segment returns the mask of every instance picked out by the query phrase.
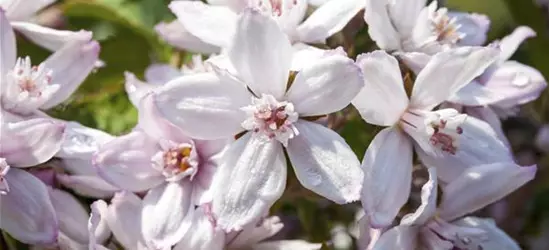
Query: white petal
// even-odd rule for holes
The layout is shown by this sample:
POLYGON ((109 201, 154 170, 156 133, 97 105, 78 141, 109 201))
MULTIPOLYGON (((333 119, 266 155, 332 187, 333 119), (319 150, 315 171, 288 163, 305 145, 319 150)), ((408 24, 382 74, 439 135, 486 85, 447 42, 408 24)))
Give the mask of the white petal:
POLYGON ((449 97, 447 101, 454 103, 459 104, 466 106, 483 106, 495 103, 505 97, 497 94, 476 80, 474 80, 463 87, 458 91, 449 97))
POLYGON ((195 74, 181 77, 167 84, 158 90, 155 96, 155 102, 161 114, 168 120, 178 126, 188 134, 194 138, 201 139, 217 139, 232 136, 242 131, 241 122, 245 120, 245 113, 239 109, 249 104, 251 100, 251 95, 242 84, 229 78, 228 76, 220 74, 218 78, 215 74, 195 74), (223 121, 223 125, 220 127, 218 121, 223 121))
POLYGON ((332 113, 341 110, 347 106, 360 90, 363 86, 362 75, 360 70, 351 59, 340 55, 329 56, 324 58, 314 64, 304 68, 298 73, 292 85, 286 95, 287 100, 293 104, 297 113, 301 116, 314 116, 332 113))
MULTIPOLYGON (((97 200, 90 205, 91 210, 87 224, 88 234, 88 243, 89 247, 96 247, 100 244, 104 242, 111 236, 111 232, 108 227, 108 223, 106 217, 108 213, 108 207, 107 203, 102 200, 97 200)), ((101 247, 97 248, 101 250, 101 247)))
POLYGON ((466 217, 452 223, 459 226, 477 228, 483 230, 486 234, 486 240, 482 241, 481 245, 483 249, 490 249, 513 250, 519 250, 521 249, 517 242, 513 239, 497 226, 493 220, 488 218, 470 217, 466 217))
POLYGON ((220 51, 220 47, 207 43, 201 40, 192 34, 187 30, 183 26, 178 20, 176 20, 169 23, 165 23, 163 22, 156 25, 155 29, 161 38, 171 45, 183 50, 186 50, 193 53, 202 53, 206 54, 219 53, 220 51))
POLYGON ((12 22, 13 28, 22 34, 27 38, 38 45, 51 51, 56 51, 60 49, 65 45, 70 42, 77 41, 89 41, 92 37, 92 32, 86 31, 78 31, 58 30, 46 27, 41 26, 33 23, 27 22, 12 22))
POLYGON ((416 109, 430 110, 448 98, 483 72, 491 64, 497 59, 498 54, 498 50, 492 48, 474 47, 462 47, 435 54, 429 62, 416 78, 410 102, 410 106, 416 109))
POLYGON ((409 0, 405 1, 392 1, 388 6, 388 11, 390 18, 391 23, 394 25, 395 30, 399 33, 404 37, 408 37, 413 29, 420 12, 424 8, 426 4, 426 0, 409 0))
POLYGON ((62 158, 73 158, 90 160, 92 156, 98 149, 102 145, 114 139, 114 136, 102 131, 84 126, 77 122, 67 122, 64 133, 65 135, 62 146, 55 156, 62 158))
POLYGON ((284 226, 279 217, 277 216, 272 216, 264 218, 259 222, 255 223, 250 223, 244 226, 244 227, 241 231, 232 233, 227 235, 227 238, 230 238, 231 234, 238 233, 230 241, 227 246, 230 249, 242 249, 258 243, 259 242, 266 240, 275 235, 282 230, 284 226))
POLYGON ((162 116, 159 112, 154 102, 153 96, 154 95, 150 94, 143 97, 140 102, 139 108, 138 121, 138 127, 142 129, 149 137, 156 141, 169 140, 179 143, 190 142, 192 139, 185 135, 181 129, 177 127, 162 116))
POLYGON ((443 195, 439 207, 439 214, 442 219, 449 221, 484 207, 506 196, 534 178, 537 168, 536 166, 524 167, 519 166, 512 162, 510 163, 498 163, 487 165, 482 165, 468 169, 460 176, 443 188, 443 195))
POLYGON ((294 50, 292 58, 292 62, 291 71, 300 71, 307 67, 314 64, 320 60, 324 59, 326 57, 330 57, 335 55, 348 56, 341 46, 337 48, 332 50, 328 50, 322 49, 302 43, 297 43, 292 46, 294 50))
POLYGON ((141 222, 142 218, 141 213, 143 204, 141 199, 131 192, 121 192, 116 194, 114 198, 111 200, 111 204, 108 208, 108 212, 106 216, 106 220, 116 239, 127 249, 143 249, 138 246, 146 246, 141 235, 141 222))
POLYGON ((401 250, 416 249, 417 245, 418 229, 413 226, 406 226, 397 226, 383 233, 376 243, 373 246, 372 250, 401 250))
POLYGON ((65 187, 70 189, 76 193, 83 196, 87 197, 100 198, 108 198, 113 196, 115 192, 121 189, 112 185, 101 178, 97 176, 59 175, 56 175, 56 180, 65 187))
POLYGON ((223 162, 213 180, 214 185, 212 189, 214 196, 212 209, 217 218, 217 224, 226 231, 239 230, 246 224, 256 220, 267 211, 270 207, 283 193, 286 183, 286 163, 281 144, 275 140, 265 141, 248 133, 232 144, 224 156, 223 162))
POLYGON ((55 0, 15 0, 9 1, 11 0, 7 0, 2 2, 2 8, 5 9, 6 13, 10 20, 25 20, 30 18, 34 15, 41 9, 55 2, 55 0))
POLYGON ((510 143, 507 138, 503 130, 502 125, 500 118, 497 114, 492 108, 488 107, 468 107, 464 110, 467 115, 472 116, 485 122, 490 125, 490 126, 494 131, 497 135, 498 139, 502 141, 507 148, 511 148, 510 143))
POLYGON ((142 221, 142 231, 145 242, 151 247, 157 249, 162 249, 171 247, 180 241, 190 227, 193 217, 194 207, 191 202, 192 186, 189 180, 177 182, 169 182, 163 185, 150 190, 143 200, 142 221))
POLYGON ((125 80, 125 84, 124 82, 125 89, 130 101, 135 107, 139 107, 139 105, 144 96, 145 96, 149 93, 153 92, 154 88, 160 86, 144 82, 138 79, 134 74, 129 72, 124 72, 125 80))
POLYGON ((424 53, 418 52, 395 52, 394 55, 398 57, 405 65, 417 75, 429 62, 431 60, 432 56, 424 53))
POLYGON ((234 41, 228 52, 231 61, 241 78, 258 97, 262 94, 272 94, 277 100, 281 100, 285 93, 292 59, 292 48, 287 36, 278 26, 275 20, 253 9, 246 9, 241 15, 238 21, 237 28, 234 41))
POLYGON ((57 51, 44 62, 44 67, 53 70, 51 84, 61 86, 58 90, 50 96, 49 100, 40 107, 42 109, 49 109, 67 100, 67 99, 79 86, 86 78, 95 67, 98 57, 100 49, 99 43, 95 41, 72 41, 59 50, 57 51))
POLYGON ((147 81, 154 84, 163 84, 168 82, 182 75, 182 72, 173 66, 168 64, 153 64, 149 66, 148 66, 146 70, 145 71, 145 77, 146 81, 147 81))
POLYGON ((174 248, 174 250, 222 250, 225 244, 225 234, 222 230, 216 229, 211 220, 210 215, 207 214, 204 207, 199 207, 193 215, 192 225, 191 226, 192 230, 189 230, 182 239, 174 248))
POLYGON ((279 241, 269 241, 257 244, 252 247, 252 250, 318 250, 322 248, 322 244, 318 243, 312 243, 302 240, 281 240, 279 241))
POLYGON ((15 168, 12 168, 5 177, 10 186, 10 191, 5 195, 0 195, 0 228, 8 233, 17 240, 29 244, 42 244, 46 245, 54 243, 57 239, 58 231, 58 224, 54 209, 50 201, 47 188, 40 180, 23 170, 15 168))
POLYGON ((509 35, 503 38, 498 44, 501 51, 500 57, 500 61, 504 61, 509 59, 515 52, 518 48, 522 42, 528 38, 535 37, 536 33, 534 30, 527 26, 519 26, 509 35))
POLYGON ((147 190, 163 182, 164 178, 159 171, 153 168, 152 163, 152 156, 160 150, 155 141, 153 141, 141 131, 136 130, 128 134, 120 137, 104 145, 94 157, 93 164, 97 167, 99 175, 111 184, 126 190, 138 192, 147 190))
POLYGON ((400 50, 401 46, 401 39, 400 35, 392 24, 393 20, 391 18, 389 14, 389 1, 385 0, 366 0, 366 4, 364 16, 365 21, 368 25, 368 33, 380 48, 387 51, 400 50))
POLYGON ((500 140, 496 132, 486 123, 469 115, 461 126, 463 133, 458 137, 459 145, 456 154, 451 154, 445 153, 435 156, 428 154, 419 147, 416 147, 416 152, 424 165, 437 167, 438 178, 444 182, 449 182, 458 177, 464 171, 468 168, 474 166, 499 162, 513 162, 513 158, 511 153, 504 142, 500 140))
POLYGON ((413 214, 405 215, 401 221, 401 225, 418 225, 420 226, 426 224, 426 222, 434 216, 435 216, 437 205, 437 191, 438 185, 437 181, 436 168, 431 167, 428 168, 429 176, 429 181, 423 185, 421 193, 421 204, 413 214))
POLYGON ((68 237, 82 244, 84 244, 88 242, 87 222, 89 217, 87 212, 81 204, 70 194, 61 190, 52 188, 49 191, 51 202, 55 210, 59 225, 59 230, 68 237))
POLYGON ((372 227, 377 228, 384 227, 390 225, 403 205, 406 203, 410 194, 412 177, 412 145, 408 137, 395 127, 385 129, 378 133, 369 146, 365 154, 362 165, 364 173, 364 179, 361 200, 372 227))
POLYGON ((360 168, 360 163, 355 154, 347 144, 344 139, 335 132, 321 125, 303 120, 294 124, 299 132, 299 135, 289 141, 287 152, 298 179, 303 186, 337 203, 342 204, 351 202, 359 199, 362 186, 363 173, 360 168))
POLYGON ((0 8, 0 49, 1 53, 0 58, 0 81, 4 81, 4 78, 9 70, 12 70, 15 64, 17 55, 16 46, 15 35, 9 21, 6 16, 6 12, 0 8))
POLYGON ((375 51, 375 52, 359 55, 357 59, 357 63, 362 69, 365 85, 352 102, 366 122, 383 126, 390 126, 394 124, 398 121, 408 105, 408 98, 405 91, 397 60, 383 51, 375 51))
POLYGON ((232 40, 236 27, 237 14, 226 7, 208 5, 198 1, 172 1, 169 5, 169 7, 176 16, 185 29, 195 36, 206 43, 225 48, 227 48, 232 40))
POLYGON ((339 0, 337 1, 331 1, 327 2, 315 10, 297 29, 299 41, 307 43, 324 43, 327 38, 342 30, 353 17, 362 9, 364 9, 364 1, 358 0, 339 0))
POLYGON ((65 125, 48 118, 36 118, 13 123, 1 124, 0 141, 0 153, 6 160, 9 164, 15 167, 30 167, 45 162, 53 157, 62 145, 65 125))
POLYGON ((490 26, 490 22, 489 18, 485 15, 473 13, 455 12, 449 12, 448 14, 449 18, 456 18, 455 24, 459 26, 458 32, 466 35, 456 43, 461 46, 482 46, 486 42, 487 36, 490 26))

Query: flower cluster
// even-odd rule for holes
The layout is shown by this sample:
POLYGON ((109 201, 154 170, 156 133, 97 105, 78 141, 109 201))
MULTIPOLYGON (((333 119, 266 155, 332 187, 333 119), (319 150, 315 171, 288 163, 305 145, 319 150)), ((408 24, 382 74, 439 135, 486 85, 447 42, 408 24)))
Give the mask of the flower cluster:
MULTIPOLYGON (((535 100, 548 84, 536 69, 509 59, 523 41, 536 33, 524 25, 500 40, 485 44, 490 22, 485 15, 453 12, 425 0, 332 0, 328 1, 280 0, 173 1, 168 6, 178 19, 155 26, 160 37, 178 49, 210 55, 204 62, 201 55, 193 56, 192 63, 179 68, 164 64, 149 65, 143 81, 128 71, 125 76, 125 91, 138 112, 138 124, 128 133, 117 136, 48 115, 47 110, 66 101, 91 72, 101 65, 99 42, 92 40, 92 32, 56 30, 28 22, 35 12, 53 1, 6 0, 0 2, 0 229, 19 241, 39 247, 67 249, 114 249, 152 249, 209 250, 234 249, 320 249, 323 243, 292 239, 270 239, 284 227, 279 217, 268 214, 271 207, 283 196, 290 178, 296 178, 303 188, 339 205, 360 201, 364 214, 358 221, 358 249, 520 249, 518 245, 489 219, 467 215, 505 197, 534 178, 537 167, 517 165, 499 119, 514 115, 519 106, 535 100), (364 122, 380 127, 361 160, 326 118, 335 113, 355 109, 364 122), (363 13, 369 35, 379 49, 350 57, 342 47, 327 49, 326 40, 343 29, 359 13, 363 13), (27 56, 17 57, 16 32, 52 52, 42 64, 27 56), (413 171, 428 176, 415 200, 412 186, 417 179, 413 171), (307 9, 313 4, 319 6, 308 16, 307 9), (81 205, 84 196, 91 208, 81 205)), ((546 127, 538 135, 537 144, 547 148, 546 127)))

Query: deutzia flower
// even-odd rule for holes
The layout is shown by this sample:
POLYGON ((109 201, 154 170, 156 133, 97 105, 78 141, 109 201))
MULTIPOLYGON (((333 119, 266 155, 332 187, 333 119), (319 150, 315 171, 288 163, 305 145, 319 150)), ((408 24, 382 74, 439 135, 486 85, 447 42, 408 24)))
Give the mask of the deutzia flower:
POLYGON ((229 71, 214 67, 215 74, 204 74, 181 77, 167 84, 155 94, 156 103, 163 116, 186 131, 190 135, 203 139, 227 138, 237 135, 238 139, 227 150, 213 182, 213 211, 220 226, 227 231, 236 230, 261 216, 283 193, 286 182, 286 160, 284 154, 285 147, 299 181, 307 188, 339 204, 356 200, 359 196, 362 178, 358 160, 343 138, 331 130, 310 121, 316 117, 338 111, 347 106, 362 86, 360 71, 352 61, 338 53, 329 53, 312 65, 302 68, 288 84, 293 53, 290 41, 274 20, 253 9, 246 9, 239 19, 234 40, 227 54, 237 75, 232 75, 229 71))
POLYGON ((365 87, 352 102, 366 122, 382 126, 391 126, 378 133, 366 151, 362 165, 365 175, 362 197, 362 203, 374 227, 382 227, 390 224, 402 205, 406 203, 410 194, 413 148, 424 163, 429 166, 438 166, 441 180, 447 182, 457 177, 468 167, 480 164, 496 162, 513 162, 511 154, 505 144, 498 139, 496 134, 489 125, 477 119, 459 113, 453 109, 431 110, 441 103, 478 75, 496 59, 499 51, 489 48, 462 47, 436 54, 418 74, 412 89, 409 98, 405 89, 397 60, 382 50, 358 56, 357 63, 362 67, 365 87))
POLYGON ((66 100, 77 88, 92 70, 99 54, 99 45, 96 41, 84 40, 72 41, 64 46, 39 65, 33 66, 29 57, 17 58, 15 36, 11 26, 4 12, 0 9, 0 28, 2 32, 0 39, 0 82, 0 99, 3 109, 21 115, 28 115, 36 113, 38 109, 48 109, 66 100))
POLYGON ((290 39, 294 43, 302 42, 309 43, 317 42, 324 43, 327 38, 342 29, 346 22, 341 22, 336 18, 329 19, 324 17, 329 13, 313 13, 307 20, 303 21, 307 8, 307 0, 253 0, 245 1, 239 0, 217 1, 210 0, 208 4, 197 1, 172 1, 169 6, 178 19, 171 23, 161 23, 156 28, 157 32, 167 41, 178 47, 205 53, 214 53, 219 52, 221 48, 229 47, 235 32, 239 13, 248 7, 256 8, 266 15, 271 16, 290 39))
POLYGON ((42 181, 26 171, 26 168, 38 165, 51 159, 60 147, 63 136, 64 125, 45 118, 39 118, 24 120, 12 120, 7 114, 1 113, 0 118, 0 229, 4 230, 16 239, 29 244, 39 244, 48 245, 56 242, 59 227, 54 209, 48 195, 48 190, 42 181))
POLYGON ((427 0, 366 0, 364 18, 368 26, 368 33, 381 49, 388 51, 422 52, 432 54, 450 48, 461 45, 466 45, 470 46, 484 43, 490 22, 486 16, 477 14, 473 14, 450 12, 445 8, 438 8, 436 0, 425 7, 427 0))
POLYGON ((443 187, 441 200, 437 206, 437 181, 435 168, 429 168, 430 180, 423 186, 421 198, 422 203, 414 213, 405 215, 399 225, 383 233, 379 239, 373 243, 372 250, 379 250, 390 249, 394 250, 423 249, 437 250, 442 249, 465 249, 469 250, 484 249, 521 249, 514 241, 492 223, 476 217, 462 217, 504 197, 534 178, 536 171, 536 167, 519 167, 512 164, 497 163, 469 168, 462 175, 443 187))

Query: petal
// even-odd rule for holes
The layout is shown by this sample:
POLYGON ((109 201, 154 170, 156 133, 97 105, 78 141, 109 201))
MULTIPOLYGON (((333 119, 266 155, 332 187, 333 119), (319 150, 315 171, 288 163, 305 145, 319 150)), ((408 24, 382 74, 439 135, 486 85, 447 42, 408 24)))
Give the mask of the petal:
POLYGON ((144 249, 139 246, 146 246, 141 235, 141 223, 142 217, 141 213, 143 204, 141 199, 133 193, 124 191, 124 192, 117 193, 111 201, 111 204, 108 208, 108 212, 105 217, 109 226, 117 240, 119 242, 127 249, 144 249))
POLYGON ((492 108, 488 107, 468 107, 464 109, 464 110, 467 115, 472 116, 485 122, 488 123, 497 135, 498 139, 504 143, 507 148, 511 148, 510 143, 507 138, 503 130, 502 123, 498 115, 492 108))
POLYGON ((432 56, 431 55, 420 52, 395 52, 394 55, 397 56, 400 61, 406 65, 409 69, 413 71, 416 75, 420 73, 423 68, 427 65, 432 58, 432 56))
POLYGON ((500 58, 499 60, 503 62, 509 59, 515 52, 518 48, 522 42, 528 38, 535 37, 536 33, 534 30, 527 26, 519 26, 509 35, 503 38, 498 44, 501 51, 500 58))
POLYGON ((29 244, 42 244, 46 245, 54 243, 57 239, 58 231, 58 227, 57 220, 54 209, 50 201, 47 188, 41 181, 25 171, 17 168, 12 168, 5 177, 10 186, 10 191, 5 195, 0 195, 0 228, 4 230, 19 241, 29 244))
POLYGON ((281 100, 286 90, 286 85, 292 60, 292 48, 287 36, 278 26, 274 19, 264 15, 256 10, 248 9, 243 12, 238 21, 235 37, 231 47, 228 50, 229 57, 241 78, 258 97, 262 94, 269 94, 274 96, 277 100, 281 100))
POLYGON ((320 195, 340 204, 348 203, 359 199, 362 186, 363 173, 360 168, 360 163, 355 154, 347 144, 344 139, 335 132, 321 125, 303 120, 299 120, 295 125, 299 133, 296 137, 290 140, 287 149, 288 156, 294 168, 297 178, 304 187, 313 191, 320 195))
POLYGON ((241 122, 245 120, 245 113, 239 109, 249 104, 251 100, 251 95, 241 83, 230 79, 227 75, 220 73, 218 78, 215 74, 200 74, 184 76, 172 81, 159 89, 155 95, 155 103, 160 113, 168 120, 181 128, 186 134, 198 139, 218 139, 232 136, 242 131, 241 122), (218 121, 223 121, 223 126, 219 126, 218 121))
POLYGON ((127 190, 137 192, 144 191, 158 185, 164 181, 164 177, 156 170, 152 166, 152 157, 156 152, 160 150, 154 141, 153 141, 141 131, 137 130, 126 135, 119 137, 104 145, 97 153, 94 157, 93 162, 94 166, 97 167, 99 175, 112 185, 127 190))
POLYGON ((366 213, 370 218, 370 223, 372 227, 379 228, 387 226, 391 224, 401 208, 407 201, 410 194, 412 177, 412 145, 409 139, 397 127, 390 127, 385 129, 378 133, 369 146, 365 154, 362 164, 362 168, 364 171, 364 179, 361 200, 366 213))
POLYGON ((65 135, 62 146, 55 156, 62 158, 76 158, 89 160, 92 156, 97 151, 100 146, 114 139, 115 137, 103 131, 87 127, 84 126, 77 122, 66 122, 65 135))
POLYGON ((463 133, 458 137, 459 145, 456 154, 443 153, 436 156, 427 153, 419 147, 416 147, 416 152, 424 165, 437 167, 437 173, 440 180, 444 182, 449 182, 456 178, 469 167, 486 164, 501 162, 513 162, 513 158, 511 153, 504 142, 499 139, 497 133, 486 123, 469 115, 461 126, 463 133))
POLYGON ((501 97, 498 99, 494 100, 490 103, 499 107, 505 108, 509 108, 524 104, 536 100, 547 86, 547 83, 543 75, 535 68, 513 61, 507 61, 499 65, 500 66, 492 72, 487 80, 483 82, 485 88, 494 96, 501 97))
POLYGON ((426 5, 426 0, 410 0, 406 1, 394 1, 388 4, 388 11, 391 23, 394 25, 395 30, 399 33, 404 37, 408 37, 413 29, 420 12, 426 5))
POLYGON ((390 16, 389 11, 389 7, 390 3, 386 0, 366 0, 366 4, 364 16, 365 21, 368 25, 368 33, 372 39, 375 41, 379 48, 387 51, 400 50, 401 46, 401 39, 400 35, 395 28, 392 23, 393 21, 390 16))
POLYGON ((338 1, 331 1, 327 2, 315 10, 297 29, 299 41, 307 43, 325 43, 326 39, 336 33, 342 30, 353 17, 362 9, 364 9, 364 1, 348 0, 340 0, 338 1))
POLYGON ((360 90, 363 86, 362 75, 360 70, 351 59, 340 55, 333 55, 335 56, 325 57, 313 65, 303 68, 297 75, 286 95, 287 100, 295 106, 295 110, 302 116, 315 116, 327 114, 339 111, 347 106, 360 90))
POLYGON ((466 217, 452 223, 459 226, 477 228, 483 230, 486 234, 486 239, 479 244, 484 249, 496 249, 515 250, 519 250, 521 249, 517 242, 508 235, 502 230, 498 228, 493 219, 488 218, 470 217, 466 217))
POLYGON ((178 19, 179 22, 183 25, 184 29, 206 43, 217 46, 227 48, 229 45, 234 34, 236 27, 237 14, 232 11, 228 8, 223 6, 213 6, 197 1, 172 1, 168 6, 178 19))
POLYGON ((306 241, 302 240, 280 240, 278 241, 269 241, 257 244, 252 247, 252 250, 297 250, 295 249, 302 250, 317 250, 321 249, 322 245, 321 243, 310 243, 306 241))
POLYGON ((421 204, 418 208, 413 214, 409 214, 405 215, 401 221, 400 225, 418 225, 420 226, 426 224, 428 220, 435 216, 436 211, 437 207, 437 191, 438 186, 437 181, 436 168, 432 167, 428 168, 429 177, 429 181, 423 185, 421 193, 421 204))
POLYGON ((55 2, 55 0, 37 0, 25 1, 15 0, 11 1, 7 0, 5 4, 4 2, 2 8, 6 9, 6 13, 10 20, 25 20, 30 18, 34 15, 41 9, 55 2))
MULTIPOLYGON (((259 242, 266 240, 270 238, 275 235, 283 229, 284 225, 278 216, 270 216, 272 217, 267 217, 256 223, 250 223, 244 226, 244 228, 240 231, 231 239, 227 246, 230 249, 244 249, 259 242)), ((230 238, 229 234, 227 238, 230 238)))
POLYGON ((145 96, 149 93, 153 92, 154 88, 160 86, 144 82, 138 79, 134 74, 129 72, 124 73, 125 78, 125 82, 124 84, 126 92, 128 95, 129 99, 134 106, 135 107, 139 107, 139 105, 144 96, 145 96))
POLYGON ((488 32, 490 27, 490 19, 485 15, 475 13, 453 12, 449 12, 448 15, 449 18, 456 18, 455 24, 459 26, 458 32, 466 35, 458 41, 458 45, 463 46, 482 46, 486 41, 488 32))
POLYGON ((418 229, 412 226, 403 226, 397 226, 383 233, 376 243, 374 245, 372 249, 375 250, 395 250, 416 249, 417 245, 418 229))
POLYGON ((187 30, 184 27, 178 20, 168 23, 160 23, 155 26, 155 30, 159 35, 162 39, 171 45, 183 50, 186 50, 193 53, 202 53, 206 54, 219 53, 220 51, 220 47, 207 43, 201 40, 197 37, 192 34, 187 30))
POLYGON ((38 25, 33 23, 27 22, 12 22, 12 27, 34 43, 38 45, 51 51, 57 51, 70 42, 77 41, 86 42, 91 40, 92 36, 92 32, 86 31, 78 31, 58 30, 38 25))
POLYGON ((9 21, 6 16, 6 12, 0 7, 0 49, 1 53, 0 58, 0 80, 4 82, 4 78, 10 70, 14 67, 16 60, 17 53, 15 35, 9 21))
POLYGON ((218 172, 214 178, 212 190, 214 196, 212 209, 217 218, 217 224, 226 231, 239 230, 245 225, 257 219, 265 213, 270 207, 283 193, 286 183, 286 163, 282 147, 278 141, 274 140, 265 141, 258 136, 247 133, 232 144, 224 156, 222 165, 218 168, 218 172))
POLYGON ((183 131, 171 123, 167 120, 159 113, 157 108, 154 102, 153 95, 149 94, 142 99, 139 106, 138 123, 138 127, 142 129, 149 137, 156 141, 169 140, 180 143, 183 142, 188 142, 192 139, 183 134, 183 131))
POLYGON ((155 249, 162 249, 171 247, 180 241, 190 227, 192 222, 194 207, 191 201, 192 186, 190 181, 182 181, 178 182, 167 182, 166 184, 150 190, 148 194, 143 198, 142 221, 141 225, 144 241, 151 247, 155 249))
POLYGON ((462 47, 438 53, 432 57, 432 58, 422 71, 417 76, 412 92, 410 104, 412 108, 418 109, 429 110, 446 100, 464 86, 469 83, 497 59, 498 54, 498 50, 492 48, 474 47, 462 47))
MULTIPOLYGON (((97 247, 98 243, 102 243, 106 241, 111 235, 111 231, 108 227, 108 223, 106 217, 108 213, 108 207, 107 203, 102 200, 97 200, 90 205, 91 211, 87 224, 88 234, 88 243, 90 247, 97 247)), ((97 248, 101 250, 101 247, 97 248)))
POLYGON ((59 225, 59 230, 64 234, 73 240, 81 244, 84 244, 88 242, 88 233, 86 225, 89 217, 88 214, 82 205, 70 194, 61 190, 53 188, 49 190, 49 195, 57 217, 59 225))
POLYGON ((53 73, 51 81, 53 85, 59 85, 60 87, 56 92, 51 95, 48 101, 41 106, 41 109, 49 109, 67 100, 67 99, 79 86, 86 78, 95 67, 96 62, 98 59, 100 48, 99 43, 95 41, 73 41, 57 51, 43 63, 45 68, 51 69, 53 73))
POLYGON ((174 67, 174 66, 166 64, 153 64, 149 66, 148 66, 146 70, 145 71, 145 80, 154 84, 163 84, 168 82, 182 75, 181 71, 174 67))
POLYGON ((361 67, 365 84, 364 88, 359 93, 352 102, 366 122, 383 126, 390 126, 396 123, 408 105, 408 98, 405 92, 397 60, 383 51, 375 51, 375 52, 359 55, 357 58, 357 64, 361 67))
POLYGON ((19 122, 2 124, 2 132, 0 132, 0 153, 1 157, 6 159, 9 164, 15 167, 30 167, 45 162, 53 157, 60 148, 63 141, 63 134, 65 125, 46 118, 36 118, 19 122))
POLYGON ((108 198, 113 196, 115 192, 119 191, 120 189, 112 185, 101 178, 94 176, 79 176, 60 174, 56 176, 56 180, 65 187, 70 189, 77 194, 87 197, 100 198, 108 198))
POLYGON ((446 100, 453 103, 460 104, 466 106, 483 106, 498 102, 500 100, 505 97, 500 95, 496 94, 491 90, 476 80, 474 80, 463 87, 451 96, 446 100))
POLYGON ((293 53, 291 70, 299 72, 305 68, 310 66, 327 57, 330 57, 335 55, 348 56, 341 46, 335 49, 329 50, 320 49, 316 47, 301 43, 297 43, 292 46, 294 51, 293 53))
POLYGON ((498 163, 473 167, 468 169, 460 176, 443 188, 443 195, 439 207, 439 214, 443 220, 449 221, 482 208, 506 196, 534 178, 537 168, 536 166, 525 167, 521 167, 512 162, 508 163, 498 163))
POLYGON ((224 248, 225 242, 225 235, 223 231, 216 229, 212 223, 211 219, 208 214, 204 210, 206 209, 203 207, 199 207, 193 215, 192 225, 191 226, 193 230, 188 231, 182 239, 174 248, 174 250, 187 250, 191 249, 196 250, 220 250, 224 248))

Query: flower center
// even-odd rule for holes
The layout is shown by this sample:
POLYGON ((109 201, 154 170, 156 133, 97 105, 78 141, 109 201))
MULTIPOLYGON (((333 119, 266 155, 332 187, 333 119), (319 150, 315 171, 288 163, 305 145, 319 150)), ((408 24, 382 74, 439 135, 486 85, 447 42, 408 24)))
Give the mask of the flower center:
POLYGON ((274 17, 278 17, 283 16, 284 12, 288 11, 296 5, 297 5, 297 0, 257 0, 257 6, 262 12, 269 13, 274 17))
POLYGON ((160 152, 156 154, 153 158, 153 162, 155 162, 155 168, 159 169, 168 181, 176 181, 181 179, 187 176, 194 176, 198 170, 198 158, 196 153, 192 145, 185 143, 179 145, 171 147, 168 149, 160 152))
POLYGON ((5 177, 10 168, 10 166, 9 166, 4 158, 0 158, 0 195, 6 195, 9 191, 9 187, 5 177))
POLYGON ((299 134, 293 123, 298 120, 298 114, 294 110, 293 104, 286 102, 279 102, 271 95, 262 95, 261 98, 253 98, 252 105, 241 108, 249 117, 241 124, 244 129, 252 131, 257 134, 264 136, 270 139, 275 139, 281 142, 286 147, 288 140, 299 134))
POLYGON ((459 135, 463 133, 463 131, 461 127, 455 123, 450 123, 454 126, 449 126, 449 121, 441 119, 440 120, 432 122, 431 125, 434 130, 434 132, 430 139, 431 144, 436 147, 440 147, 443 151, 452 154, 456 154, 458 145, 457 139, 459 135))
POLYGON ((465 35, 459 32, 460 25, 456 23, 456 18, 450 18, 448 15, 448 10, 445 8, 441 8, 432 13, 431 19, 433 32, 435 33, 438 42, 446 44, 455 44, 462 39, 465 35))
POLYGON ((25 59, 18 58, 18 59, 14 68, 10 75, 19 88, 20 93, 34 98, 42 96, 42 91, 51 83, 52 77, 52 71, 44 68, 42 64, 38 66, 32 66, 30 58, 26 57, 25 59))

